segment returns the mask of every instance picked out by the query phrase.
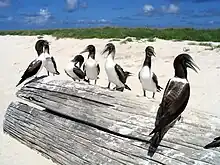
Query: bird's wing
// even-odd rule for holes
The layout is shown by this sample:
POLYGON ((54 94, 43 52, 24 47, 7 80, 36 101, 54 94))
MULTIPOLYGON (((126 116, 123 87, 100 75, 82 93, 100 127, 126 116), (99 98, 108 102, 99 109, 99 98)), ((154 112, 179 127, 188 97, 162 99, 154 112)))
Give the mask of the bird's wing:
POLYGON ((158 85, 158 79, 155 73, 153 71, 153 75, 152 77, 153 83, 154 81, 157 87, 158 85))
POLYGON ((85 62, 83 65, 83 70, 85 73, 85 62))
POLYGON ((172 81, 169 80, 169 81, 166 87, 162 101, 158 110, 158 111, 155 124, 155 128, 151 133, 151 134, 165 127, 174 121, 184 110, 188 102, 189 97, 190 93, 190 88, 189 83, 187 83, 183 84, 182 82, 178 82, 172 81))
POLYGON ((100 71, 100 67, 98 63, 97 65, 97 75, 99 75, 100 71))
POLYGON ((57 67, 54 57, 52 55, 51 59, 55 69, 57 72, 57 67))
POLYGON ((23 78, 27 78, 31 77, 37 73, 40 68, 42 64, 42 61, 40 60, 35 60, 31 62, 28 67, 25 71, 22 77, 23 78))
POLYGON ((116 72, 120 81, 124 84, 126 82, 126 78, 123 70, 117 63, 115 66, 115 68, 116 72))
POLYGON ((84 79, 85 78, 85 74, 80 68, 76 67, 77 68, 73 68, 73 72, 81 79, 84 79))

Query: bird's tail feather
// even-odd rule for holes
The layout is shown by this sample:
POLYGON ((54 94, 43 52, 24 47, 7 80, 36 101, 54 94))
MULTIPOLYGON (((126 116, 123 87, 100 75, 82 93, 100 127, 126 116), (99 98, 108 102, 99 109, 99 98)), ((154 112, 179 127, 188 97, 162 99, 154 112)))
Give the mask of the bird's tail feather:
POLYGON ((220 145, 220 141, 215 140, 205 146, 203 147, 206 149, 214 148, 215 147, 219 147, 220 145))
POLYGON ((127 85, 125 83, 125 89, 130 90, 132 89, 127 85))
POLYGON ((160 91, 164 89, 158 85, 157 86, 157 92, 162 92, 160 91))
POLYGON ((148 156, 152 157, 156 151, 162 139, 160 136, 160 133, 158 132, 156 132, 150 140, 150 145, 148 151, 148 156))
POLYGON ((83 80, 88 83, 89 83, 89 80, 85 78, 83 80))
POLYGON ((18 86, 26 80, 22 78, 18 83, 16 86, 17 87, 18 86))

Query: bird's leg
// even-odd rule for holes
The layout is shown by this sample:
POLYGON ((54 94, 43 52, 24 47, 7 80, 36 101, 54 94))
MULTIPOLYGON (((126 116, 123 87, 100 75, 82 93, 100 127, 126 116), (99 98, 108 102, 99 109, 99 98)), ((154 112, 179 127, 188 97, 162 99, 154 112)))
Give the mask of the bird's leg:
POLYGON ((153 94, 152 98, 154 99, 155 98, 154 95, 155 97, 155 92, 153 92, 153 94))
POLYGON ((88 83, 90 86, 90 79, 88 79, 88 83))
POLYGON ((97 79, 96 79, 94 84, 96 85, 97 81, 97 79))
POLYGON ((143 88, 144 97, 146 97, 146 92, 143 88))
POLYGON ((49 75, 49 71, 47 71, 48 77, 49 75))

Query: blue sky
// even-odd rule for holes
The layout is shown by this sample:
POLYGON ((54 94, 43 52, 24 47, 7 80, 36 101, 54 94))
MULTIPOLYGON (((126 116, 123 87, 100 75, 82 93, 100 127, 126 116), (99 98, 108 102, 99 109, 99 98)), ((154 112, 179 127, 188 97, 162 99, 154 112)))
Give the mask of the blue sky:
POLYGON ((104 26, 112 26, 135 27, 157 27, 161 28, 168 27, 183 27, 206 28, 220 28, 220 0, 135 0, 113 0, 109 1, 103 0, 0 0, 0 30, 27 29, 65 28, 91 27, 104 26))

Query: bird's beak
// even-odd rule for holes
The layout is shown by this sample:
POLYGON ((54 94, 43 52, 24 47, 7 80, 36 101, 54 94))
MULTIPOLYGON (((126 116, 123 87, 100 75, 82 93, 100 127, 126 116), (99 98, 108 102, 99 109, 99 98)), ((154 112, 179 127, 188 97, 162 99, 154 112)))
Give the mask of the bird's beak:
POLYGON ((81 54, 89 51, 88 50, 86 47, 86 49, 79 53, 81 54))
POLYGON ((101 54, 102 54, 102 55, 108 51, 108 47, 106 45, 105 47, 101 54))
POLYGON ((153 56, 156 57, 156 53, 154 52, 153 51, 153 56))
POLYGON ((200 68, 196 65, 194 61, 191 60, 188 64, 188 67, 195 71, 197 74, 199 69, 200 71, 200 68))

